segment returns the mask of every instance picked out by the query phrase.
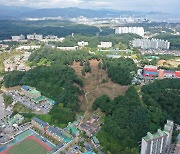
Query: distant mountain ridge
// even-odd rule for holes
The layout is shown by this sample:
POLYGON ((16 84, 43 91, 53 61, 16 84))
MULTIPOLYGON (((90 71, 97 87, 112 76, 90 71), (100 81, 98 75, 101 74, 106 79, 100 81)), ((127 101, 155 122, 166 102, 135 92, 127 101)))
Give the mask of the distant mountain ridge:
POLYGON ((90 18, 95 18, 95 17, 99 18, 108 17, 119 17, 122 15, 132 15, 136 16, 140 15, 144 15, 144 16, 149 14, 153 15, 154 14, 164 14, 160 12, 151 12, 143 13, 145 12, 128 11, 124 11, 103 9, 99 10, 85 9, 70 7, 72 8, 55 8, 37 9, 25 7, 13 6, 8 6, 0 5, 0 19, 14 19, 33 18, 52 17, 56 17, 60 16, 66 18, 73 18, 77 17, 82 16, 90 18))

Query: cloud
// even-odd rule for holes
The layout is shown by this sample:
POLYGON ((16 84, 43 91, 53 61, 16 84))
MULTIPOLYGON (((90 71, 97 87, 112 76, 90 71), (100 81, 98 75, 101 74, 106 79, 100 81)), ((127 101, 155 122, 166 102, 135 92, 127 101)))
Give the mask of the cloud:
POLYGON ((0 4, 7 5, 15 5, 32 7, 39 8, 50 8, 67 7, 71 7, 90 8, 90 9, 97 8, 108 8, 122 10, 126 10, 145 11, 155 11, 170 12, 174 12, 178 11, 179 13, 180 0, 0 0, 0 4))

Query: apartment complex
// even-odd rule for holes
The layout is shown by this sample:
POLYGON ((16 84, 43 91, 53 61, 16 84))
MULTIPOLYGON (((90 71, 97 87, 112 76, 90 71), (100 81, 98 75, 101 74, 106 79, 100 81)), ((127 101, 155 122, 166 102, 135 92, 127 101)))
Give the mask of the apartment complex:
POLYGON ((144 28, 142 27, 117 27, 115 30, 115 34, 132 33, 135 34, 142 36, 144 36, 144 28))
POLYGON ((138 47, 144 49, 166 49, 166 50, 170 48, 170 42, 164 40, 158 39, 134 39, 132 43, 133 47, 138 47))
POLYGON ((25 36, 21 34, 22 35, 16 36, 12 36, 12 41, 18 41, 25 40, 25 36))
POLYGON ((158 130, 155 134, 151 134, 149 131, 146 136, 142 138, 141 149, 141 154, 162 154, 166 153, 166 152, 168 149, 171 143, 173 129, 173 125, 174 125, 173 121, 167 120, 167 124, 164 125, 164 127, 163 131, 159 129, 158 130))
POLYGON ((28 40, 42 40, 43 39, 43 35, 34 33, 35 34, 28 34, 27 37, 28 40))
POLYGON ((98 48, 111 48, 112 46, 112 42, 101 42, 99 46, 98 44, 98 48))

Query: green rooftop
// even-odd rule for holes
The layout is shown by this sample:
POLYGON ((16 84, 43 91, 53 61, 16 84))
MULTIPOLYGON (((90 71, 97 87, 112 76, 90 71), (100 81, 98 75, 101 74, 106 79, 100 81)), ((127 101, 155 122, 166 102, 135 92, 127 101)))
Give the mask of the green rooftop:
POLYGON ((35 89, 33 89, 29 91, 31 92, 29 93, 36 94, 41 92, 35 89))
POLYGON ((33 98, 33 99, 35 102, 39 102, 45 100, 47 98, 45 96, 41 96, 37 98, 33 98))
POLYGON ((13 124, 21 122, 21 121, 23 117, 22 115, 18 114, 17 114, 11 118, 8 122, 8 123, 12 125, 13 124))
POLYGON ((78 132, 78 130, 70 124, 65 128, 69 131, 72 131, 72 134, 76 135, 78 132))
POLYGON ((157 132, 153 134, 152 135, 149 131, 145 137, 142 137, 147 141, 161 137, 167 135, 165 132, 166 131, 163 131, 159 129, 158 128, 158 132, 157 132))
POLYGON ((96 136, 93 136, 92 138, 95 144, 99 144, 99 141, 96 136))

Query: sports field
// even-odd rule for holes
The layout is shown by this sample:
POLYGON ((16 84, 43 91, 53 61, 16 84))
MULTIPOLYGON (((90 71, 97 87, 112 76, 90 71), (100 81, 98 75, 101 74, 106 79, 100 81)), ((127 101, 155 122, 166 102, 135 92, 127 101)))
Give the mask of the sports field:
POLYGON ((47 154, 47 152, 46 148, 45 148, 35 141, 31 139, 27 139, 29 140, 24 140, 24 141, 11 148, 7 151, 7 154, 47 154))
POLYGON ((47 152, 51 151, 51 148, 44 144, 44 143, 33 136, 30 136, 21 142, 16 144, 12 147, 8 149, 3 153, 7 154, 47 154, 47 152))

